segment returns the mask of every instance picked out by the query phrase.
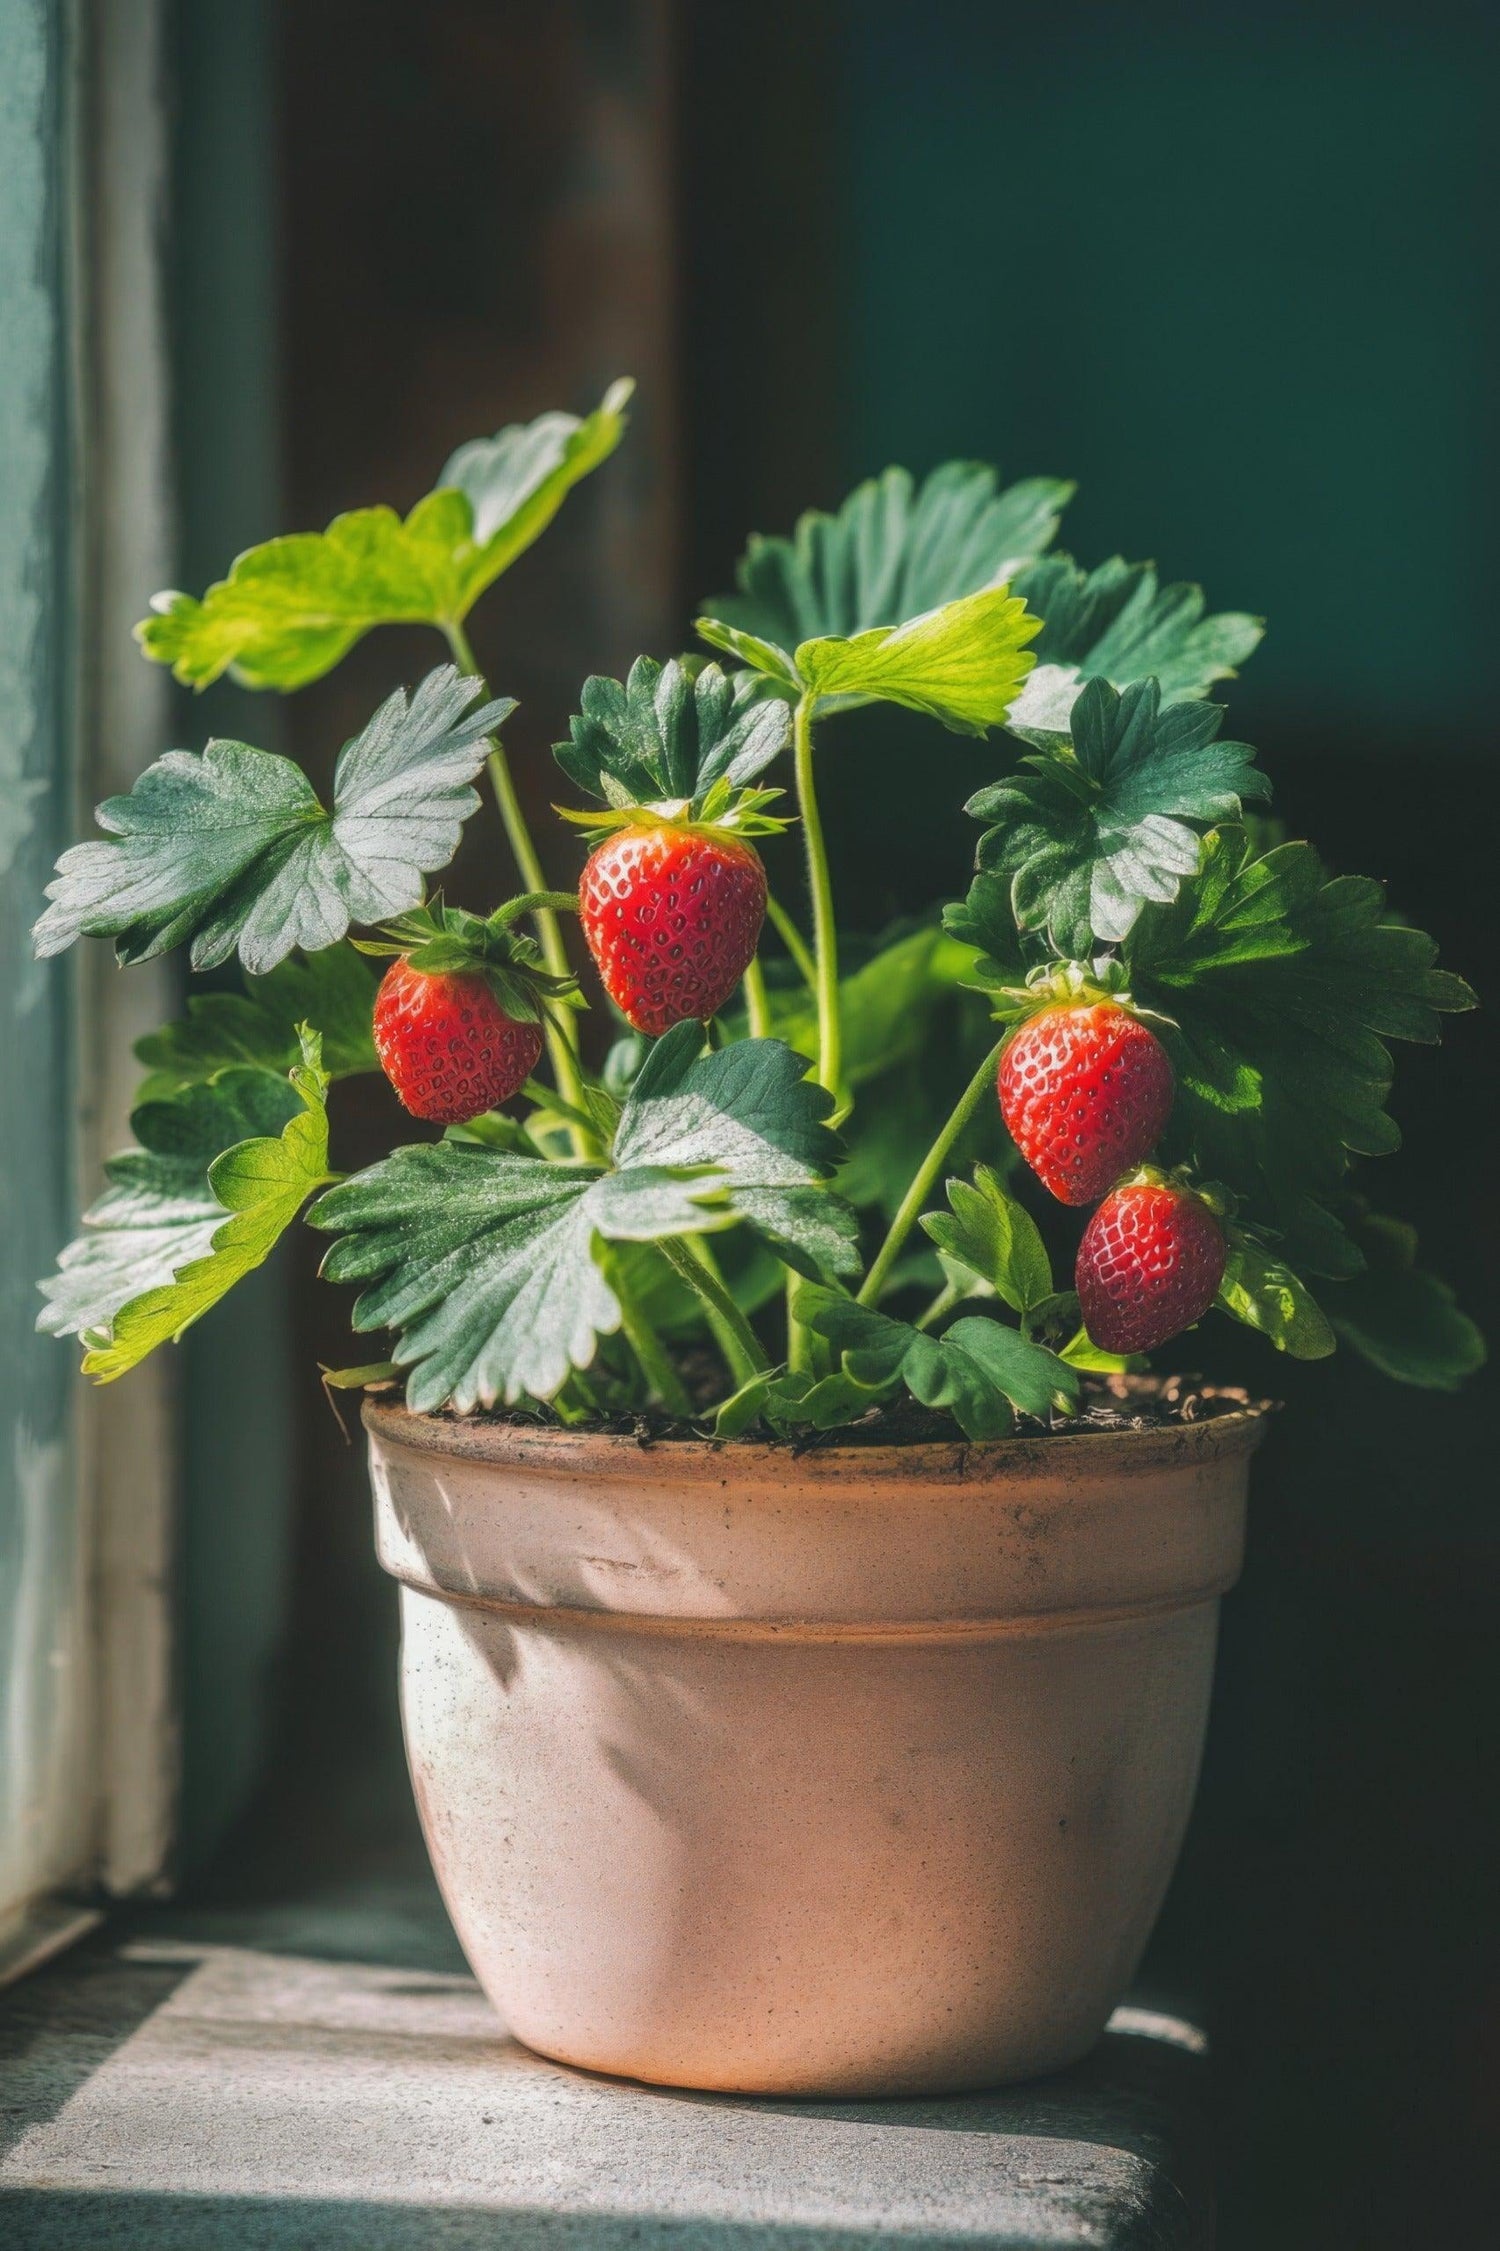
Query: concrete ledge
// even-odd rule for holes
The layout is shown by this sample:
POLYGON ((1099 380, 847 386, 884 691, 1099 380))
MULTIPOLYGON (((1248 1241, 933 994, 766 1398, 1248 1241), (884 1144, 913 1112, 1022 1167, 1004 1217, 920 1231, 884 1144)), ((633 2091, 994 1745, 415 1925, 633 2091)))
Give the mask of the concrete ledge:
POLYGON ((801 2104, 659 2091, 551 2066, 511 2041, 455 1957, 440 1906, 424 1893, 317 1900, 248 1915, 154 1913, 102 1934, 6 1995, 0 2011, 0 2241, 11 2251, 114 2246, 146 2251, 415 2251, 418 2246, 493 2246, 516 2251, 852 2251, 858 2246, 1104 2247, 1104 2251, 1200 2251, 1212 2234, 1202 2119, 1204 2042, 1191 2024, 1148 2008, 1121 2011, 1097 2053, 1077 2069, 1018 2090, 925 2103, 801 2104))

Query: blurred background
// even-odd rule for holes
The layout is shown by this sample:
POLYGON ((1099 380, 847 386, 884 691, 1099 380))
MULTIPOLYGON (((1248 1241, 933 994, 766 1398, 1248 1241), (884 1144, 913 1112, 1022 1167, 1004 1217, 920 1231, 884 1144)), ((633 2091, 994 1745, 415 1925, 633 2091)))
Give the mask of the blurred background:
MULTIPOLYGON (((1331 4, 962 5, 962 0, 763 0, 754 10, 653 0, 245 0, 175 11, 166 38, 174 583, 199 591, 244 545, 376 500, 410 507, 456 443, 555 406, 586 412, 620 372, 640 384, 628 441, 474 615, 478 655, 522 708, 508 736, 533 812, 554 793, 549 757, 585 674, 686 647, 698 600, 728 585, 747 531, 779 531, 893 460, 920 472, 955 454, 1080 480, 1062 542, 1087 565, 1119 550, 1269 619, 1267 639, 1227 701, 1277 783, 1279 813, 1341 869, 1375 874, 1488 999, 1499 795, 1492 717, 1500 684, 1500 197, 1495 176, 1500 17, 1444 0, 1331 4)), ((1494 1384, 1450 1398, 1386 1386, 1352 1360, 1301 1372, 1209 1330, 1198 1362, 1288 1401, 1257 1473, 1248 1572, 1227 1610, 1207 1773, 1149 1975, 1207 2012, 1217 2054, 1223 2243, 1233 2251, 1485 2241, 1500 2068, 1500 1930, 1496 1917, 1494 1384)), ((374 1567, 360 1452, 343 1437, 314 1371, 349 1358, 345 1303, 314 1281, 308 1242, 190 1335, 176 1407, 185 1435, 179 1539, 180 1881, 205 1898, 252 1889, 272 1844, 333 1881, 356 1860, 398 1887, 420 1868, 394 1709, 395 1590, 374 1567)), ((975 834, 958 809, 1003 755, 864 713, 828 765, 827 817, 849 921, 870 930, 964 889, 975 834)), ((1452 1019, 1444 1056, 1405 1050, 1392 1106, 1407 1140, 1383 1187, 1482 1326, 1495 1331, 1494 1016, 1452 1019)), ((384 634, 283 707, 222 687, 174 709, 174 741, 227 732, 295 754, 319 780, 382 693, 434 661, 425 637, 384 634)), ((340 1163, 366 1162, 393 1125, 377 1086, 337 1089, 340 1163)))

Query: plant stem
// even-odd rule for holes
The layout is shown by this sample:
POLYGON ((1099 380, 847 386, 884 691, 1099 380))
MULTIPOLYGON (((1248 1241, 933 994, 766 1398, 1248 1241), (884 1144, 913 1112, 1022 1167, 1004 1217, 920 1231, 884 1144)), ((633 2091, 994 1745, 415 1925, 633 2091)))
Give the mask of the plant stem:
POLYGON ((919 1331, 925 1332, 963 1300, 964 1293, 956 1284, 948 1283, 936 1295, 913 1325, 919 1331))
POLYGON ((997 1069, 1002 1041, 998 1041, 980 1065, 911 1182, 877 1256, 856 1297, 863 1306, 875 1303, 915 1221, 920 1216, 951 1148, 977 1108, 997 1069))
POLYGON ((771 1017, 763 970, 758 955, 751 961, 744 975, 743 986, 746 1001, 749 1036, 754 1039, 770 1037, 771 1031, 771 1017))
MULTIPOLYGON (((706 1309, 710 1329, 728 1364, 734 1366, 741 1348, 738 1329, 728 1321, 717 1306, 709 1305, 706 1309)), ((697 1234, 681 1238, 689 1254, 727 1297, 728 1292, 721 1269, 706 1237, 697 1234)))
MULTIPOLYGON (((818 1023, 818 1080, 839 1104, 842 1055, 837 937, 830 872, 816 792, 813 750, 813 696, 804 694, 795 707, 793 729, 795 778, 799 811, 805 843, 808 880, 813 912, 813 958, 789 917, 772 907, 773 919, 815 997, 818 1023)), ((794 1316, 795 1277, 788 1274, 786 1293, 788 1366, 794 1370, 815 1370, 820 1356, 820 1342, 794 1316)))
POLYGON ((794 1307, 798 1278, 795 1273, 788 1270, 784 1289, 787 1333, 787 1365, 792 1372, 811 1372, 814 1368, 818 1340, 816 1334, 795 1318, 794 1307))
POLYGON ((721 1279, 694 1252, 688 1241, 664 1238, 657 1245, 682 1280, 705 1305, 715 1332, 721 1341, 736 1389, 769 1368, 769 1359, 745 1316, 736 1305, 721 1279))
MULTIPOLYGON (((517 794, 506 751, 498 739, 492 737, 487 766, 511 849, 526 891, 545 892, 549 887, 517 794)), ((559 1093, 576 1106, 581 1104, 583 1089, 577 1061, 578 1029, 569 1012, 560 1030, 549 1013, 544 1018, 544 1029, 559 1093)), ((549 970, 560 977, 572 974, 557 915, 550 909, 539 909, 534 916, 538 937, 549 970)), ((451 652, 461 670, 482 682, 484 678, 462 623, 452 622, 443 627, 451 652)))
POLYGON ((815 985, 819 1032, 818 1080, 838 1100, 842 1065, 837 942, 831 881, 814 779, 812 719, 814 698, 804 694, 794 710, 794 760, 799 812, 806 846, 808 879, 813 908, 815 985))
POLYGON ((612 1285, 621 1310, 622 1328, 649 1385, 667 1412, 675 1416, 687 1417, 692 1414, 692 1403, 660 1339, 640 1314, 630 1297, 615 1281, 612 1285))
POLYGON ((817 973, 812 954, 794 921, 773 895, 768 897, 767 908, 768 917, 781 939, 810 993, 816 996, 817 986, 817 973))

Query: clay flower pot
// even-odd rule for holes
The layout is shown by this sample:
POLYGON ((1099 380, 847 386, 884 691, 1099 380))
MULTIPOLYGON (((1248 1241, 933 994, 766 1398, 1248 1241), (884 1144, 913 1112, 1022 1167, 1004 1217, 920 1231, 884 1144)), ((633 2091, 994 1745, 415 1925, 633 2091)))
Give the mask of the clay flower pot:
POLYGON ((1248 1461, 1264 1426, 1254 1410, 1154 1432, 818 1451, 664 1442, 428 1418, 368 1405, 380 1560, 402 1584, 402 1701, 411 1772, 432 1861, 471 1965, 510 2029, 544 2055, 594 2070, 689 2087, 809 2096, 906 2094, 979 2087, 1059 2068, 1090 2048, 1135 1970, 1180 1848, 1200 1760, 1221 1595, 1240 1569, 1248 1461))

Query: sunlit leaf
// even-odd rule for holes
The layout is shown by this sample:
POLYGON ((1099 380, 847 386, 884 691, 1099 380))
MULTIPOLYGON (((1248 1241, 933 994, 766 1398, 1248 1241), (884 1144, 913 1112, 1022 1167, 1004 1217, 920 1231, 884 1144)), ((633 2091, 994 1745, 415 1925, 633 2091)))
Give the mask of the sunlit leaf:
POLYGON ((420 904, 424 875, 450 860, 478 797, 470 785, 487 755, 487 738, 515 708, 513 698, 473 707, 481 684, 449 665, 434 670, 411 694, 397 690, 338 756, 332 812, 325 811, 300 768, 288 759, 233 742, 212 741, 202 755, 172 751, 143 772, 128 795, 105 800, 96 816, 108 839, 83 843, 62 854, 34 940, 38 956, 56 955, 80 935, 113 936, 122 962, 146 960, 190 938, 194 968, 209 969, 237 951, 247 971, 264 976, 299 946, 310 952, 338 943, 352 923, 373 924, 420 904))
POLYGON ((145 655, 168 665, 181 682, 202 689, 228 669, 248 687, 292 690, 324 675, 371 629, 384 624, 461 625, 478 596, 545 530, 571 487, 609 456, 621 438, 630 383, 616 383, 596 412, 583 420, 555 412, 459 448, 446 465, 438 484, 404 519, 386 506, 362 509, 336 518, 325 532, 288 535, 248 550, 200 600, 179 591, 158 595, 136 634, 145 655))

